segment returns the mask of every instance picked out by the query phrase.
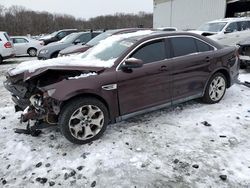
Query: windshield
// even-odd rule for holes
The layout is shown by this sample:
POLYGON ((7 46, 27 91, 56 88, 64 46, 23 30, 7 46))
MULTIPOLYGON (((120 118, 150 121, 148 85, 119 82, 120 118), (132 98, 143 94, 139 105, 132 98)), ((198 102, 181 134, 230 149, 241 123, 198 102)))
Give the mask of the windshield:
POLYGON ((87 43, 87 45, 92 46, 93 46, 97 45, 100 41, 105 39, 110 36, 112 35, 108 32, 105 32, 101 34, 91 40, 87 43))
POLYGON ((228 22, 215 22, 211 23, 206 23, 200 26, 197 30, 201 31, 214 32, 218 32, 222 31, 222 30, 225 26, 227 23, 228 22))
POLYGON ((60 42, 67 43, 71 43, 76 39, 79 34, 77 33, 73 33, 68 35, 67 36, 60 40, 60 42))
POLYGON ((106 40, 111 42, 104 42, 100 43, 91 49, 89 50, 81 56, 82 58, 87 59, 103 61, 115 60, 124 53, 127 49, 133 45, 135 41, 134 41, 131 39, 125 39, 116 41, 108 40, 106 40))
POLYGON ((52 37, 53 37, 57 35, 58 31, 56 31, 50 34, 52 37))

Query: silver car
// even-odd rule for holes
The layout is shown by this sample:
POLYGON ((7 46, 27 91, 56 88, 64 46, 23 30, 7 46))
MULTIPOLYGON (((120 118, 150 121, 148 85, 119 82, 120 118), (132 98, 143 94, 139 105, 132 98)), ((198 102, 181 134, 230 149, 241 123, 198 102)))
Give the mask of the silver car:
POLYGON ((62 50, 70 46, 72 46, 80 43, 84 44, 86 43, 96 36, 102 32, 80 32, 78 33, 73 33, 67 36, 61 40, 60 41, 51 43, 46 46, 43 47, 38 53, 38 59, 46 60, 47 59, 56 58, 61 50, 62 50))

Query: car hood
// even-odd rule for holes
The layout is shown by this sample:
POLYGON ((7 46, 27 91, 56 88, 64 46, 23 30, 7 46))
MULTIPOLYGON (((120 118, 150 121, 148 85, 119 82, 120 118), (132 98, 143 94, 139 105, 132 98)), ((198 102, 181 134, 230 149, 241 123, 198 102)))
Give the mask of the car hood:
POLYGON ((83 59, 78 55, 79 56, 69 57, 62 57, 43 61, 41 60, 30 61, 24 62, 20 64, 15 68, 9 70, 8 72, 8 76, 11 77, 18 77, 19 79, 23 79, 24 81, 28 80, 33 77, 43 73, 48 70, 79 70, 97 72, 103 71, 105 68, 109 68, 113 66, 115 59, 114 59, 107 61, 102 61, 94 59, 83 59))
POLYGON ((46 40, 52 38, 52 35, 47 35, 42 37, 38 40, 46 40))
POLYGON ((88 50, 88 49, 92 47, 93 46, 85 45, 79 44, 81 45, 76 45, 68 47, 60 51, 60 54, 65 55, 73 53, 84 52, 88 50))

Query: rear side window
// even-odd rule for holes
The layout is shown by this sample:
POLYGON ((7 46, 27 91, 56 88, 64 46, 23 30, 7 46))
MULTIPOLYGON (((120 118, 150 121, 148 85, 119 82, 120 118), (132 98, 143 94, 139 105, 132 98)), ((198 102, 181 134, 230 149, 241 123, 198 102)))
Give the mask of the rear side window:
POLYGON ((243 31, 249 29, 250 29, 249 27, 250 25, 247 24, 250 24, 246 21, 240 21, 242 22, 238 22, 239 27, 239 31, 243 31))
POLYGON ((28 43, 28 41, 26 39, 22 38, 14 38, 13 41, 13 43, 28 43))
POLYGON ((173 56, 176 57, 183 56, 194 53, 197 53, 197 49, 195 41, 196 40, 190 37, 175 37, 177 38, 172 38, 170 39, 172 44, 173 50, 173 56))
POLYGON ((144 45, 131 55, 131 57, 136 58, 141 60, 145 63, 150 63, 159 61, 163 60, 167 58, 165 49, 165 42, 162 40, 158 41, 156 41, 148 43, 144 45))
POLYGON ((199 52, 202 52, 211 51, 215 49, 211 46, 199 40, 195 39, 197 46, 199 52))

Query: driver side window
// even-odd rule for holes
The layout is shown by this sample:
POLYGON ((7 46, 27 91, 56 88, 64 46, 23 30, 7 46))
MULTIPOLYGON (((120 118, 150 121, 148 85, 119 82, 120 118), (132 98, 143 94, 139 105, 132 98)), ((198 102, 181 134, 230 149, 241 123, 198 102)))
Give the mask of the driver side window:
POLYGON ((160 61, 166 59, 167 57, 166 51, 165 44, 164 40, 157 40, 159 41, 150 42, 146 44, 145 44, 134 52, 130 57, 131 59, 132 57, 134 58, 142 60, 145 64, 160 61))
POLYGON ((238 31, 238 26, 237 22, 232 22, 234 23, 229 24, 225 31, 229 33, 236 32, 238 31))

